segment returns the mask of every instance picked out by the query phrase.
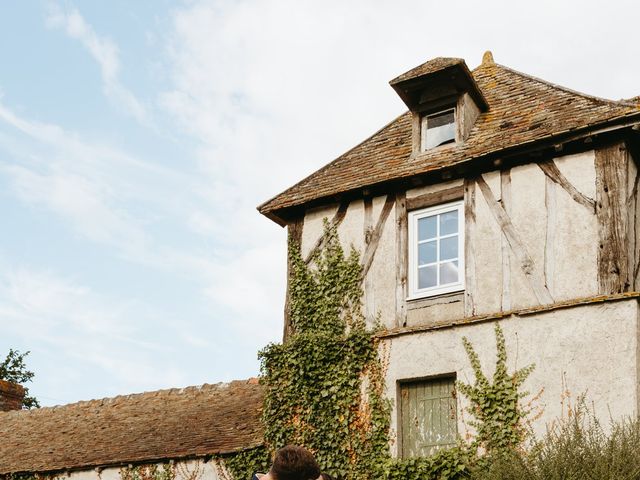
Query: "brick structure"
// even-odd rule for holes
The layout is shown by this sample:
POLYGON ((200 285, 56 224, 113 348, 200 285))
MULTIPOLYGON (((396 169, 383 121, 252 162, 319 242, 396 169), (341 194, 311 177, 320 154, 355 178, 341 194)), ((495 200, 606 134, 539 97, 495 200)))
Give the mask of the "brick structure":
POLYGON ((0 380, 0 411, 22 410, 25 391, 21 385, 10 382, 4 380, 0 380))

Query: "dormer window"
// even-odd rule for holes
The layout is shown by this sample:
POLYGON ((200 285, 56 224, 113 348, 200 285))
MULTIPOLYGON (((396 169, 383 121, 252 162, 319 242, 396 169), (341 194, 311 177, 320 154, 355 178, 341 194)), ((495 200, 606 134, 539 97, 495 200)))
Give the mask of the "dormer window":
POLYGON ((411 155, 408 160, 417 159, 424 155, 428 156, 439 146, 455 142, 456 145, 463 145, 467 140, 481 112, 487 111, 489 107, 471 72, 462 59, 452 58, 436 58, 417 67, 401 75, 390 82, 391 85, 411 111, 411 155))
POLYGON ((421 116, 421 151, 425 151, 455 141, 455 110, 452 108, 427 115, 421 116))

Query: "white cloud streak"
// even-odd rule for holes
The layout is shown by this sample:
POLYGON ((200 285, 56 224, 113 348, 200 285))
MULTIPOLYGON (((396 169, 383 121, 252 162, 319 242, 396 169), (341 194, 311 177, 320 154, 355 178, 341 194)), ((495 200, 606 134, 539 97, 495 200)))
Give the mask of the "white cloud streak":
POLYGON ((50 28, 63 30, 69 37, 80 42, 83 46, 100 66, 104 93, 116 106, 135 118, 140 124, 150 125, 150 116, 144 105, 138 100, 134 94, 121 83, 119 76, 121 67, 118 46, 109 38, 98 35, 91 25, 87 22, 77 9, 71 8, 67 12, 58 5, 52 2, 49 7, 49 14, 46 20, 46 24, 50 28))

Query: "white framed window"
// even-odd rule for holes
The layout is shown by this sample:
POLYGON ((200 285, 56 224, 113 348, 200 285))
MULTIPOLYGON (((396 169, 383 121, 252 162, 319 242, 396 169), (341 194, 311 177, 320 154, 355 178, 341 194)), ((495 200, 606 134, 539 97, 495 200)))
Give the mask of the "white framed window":
POLYGON ((411 212, 408 215, 409 250, 408 254, 409 272, 409 299, 431 296, 464 290, 464 215, 463 200, 411 212))
POLYGON ((455 109, 451 108, 436 113, 425 115, 421 118, 421 150, 424 151, 455 141, 455 109))

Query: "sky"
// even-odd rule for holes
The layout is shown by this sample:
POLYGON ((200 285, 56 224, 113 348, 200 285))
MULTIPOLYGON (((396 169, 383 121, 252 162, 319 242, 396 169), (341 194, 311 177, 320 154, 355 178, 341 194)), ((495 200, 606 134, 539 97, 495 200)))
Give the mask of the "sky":
POLYGON ((258 214, 255 207, 365 139, 406 109, 388 84, 390 79, 435 56, 463 57, 471 69, 480 63, 484 50, 492 50, 496 62, 573 89, 613 100, 640 95, 640 43, 636 35, 640 4, 632 1, 608 1, 464 2, 345 0, 173 0, 47 1, 27 0, 0 4, 0 358, 11 348, 31 352, 26 363, 37 374, 29 389, 45 406, 144 391, 246 378, 259 374, 258 350, 281 337, 285 282, 285 230, 258 214))

